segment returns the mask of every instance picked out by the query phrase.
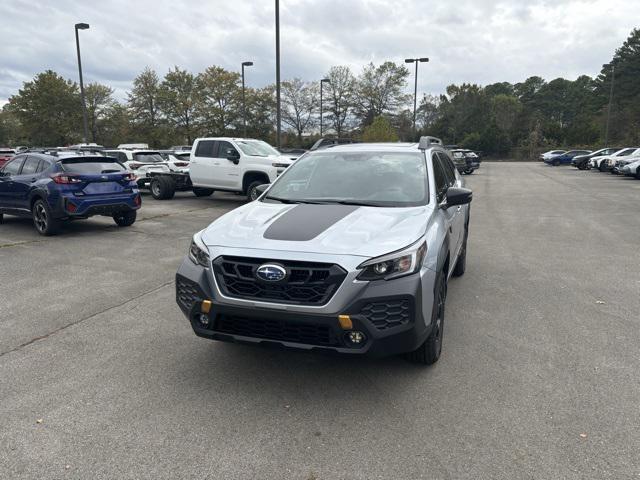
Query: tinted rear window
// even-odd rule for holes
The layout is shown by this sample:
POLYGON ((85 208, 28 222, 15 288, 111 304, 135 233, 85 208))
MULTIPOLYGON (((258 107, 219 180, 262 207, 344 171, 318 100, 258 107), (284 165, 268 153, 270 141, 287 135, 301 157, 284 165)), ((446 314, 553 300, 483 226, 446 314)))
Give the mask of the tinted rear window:
POLYGON ((124 167, 114 159, 104 158, 89 159, 83 158, 78 158, 74 159, 69 159, 61 161, 62 168, 66 172, 80 174, 102 174, 122 172, 127 171, 124 167))

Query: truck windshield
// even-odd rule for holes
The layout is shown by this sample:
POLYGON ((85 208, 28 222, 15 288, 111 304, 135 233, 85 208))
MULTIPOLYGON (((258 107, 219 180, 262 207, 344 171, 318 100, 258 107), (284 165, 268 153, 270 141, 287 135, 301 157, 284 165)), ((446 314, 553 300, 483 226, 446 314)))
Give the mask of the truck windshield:
POLYGON ((428 188, 427 173, 424 152, 339 152, 323 150, 303 157, 298 160, 283 173, 270 189, 264 201, 288 203, 341 203, 370 206, 391 207, 408 207, 428 204, 428 188))
POLYGON ((263 157, 270 156, 278 156, 281 154, 268 144, 266 142, 255 140, 243 140, 236 142, 238 146, 242 151, 245 155, 252 156, 259 156, 263 157))

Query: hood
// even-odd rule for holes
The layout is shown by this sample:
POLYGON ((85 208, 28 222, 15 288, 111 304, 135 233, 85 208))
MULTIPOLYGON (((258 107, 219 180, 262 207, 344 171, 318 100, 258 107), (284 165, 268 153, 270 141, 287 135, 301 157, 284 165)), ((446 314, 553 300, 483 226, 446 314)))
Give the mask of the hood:
POLYGON ((254 201, 226 214, 218 219, 202 232, 202 242, 208 246, 227 247, 344 255, 355 255, 369 258, 384 255, 412 244, 424 234, 432 207, 428 205, 419 207, 399 208, 364 207, 332 204, 324 205, 302 204, 276 204, 254 201))

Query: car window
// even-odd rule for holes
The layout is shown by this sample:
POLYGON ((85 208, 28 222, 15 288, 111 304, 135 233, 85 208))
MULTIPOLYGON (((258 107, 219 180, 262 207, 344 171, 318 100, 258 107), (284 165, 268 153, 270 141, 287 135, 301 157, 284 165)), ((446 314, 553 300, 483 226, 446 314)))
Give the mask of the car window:
POLYGON ((231 143, 224 141, 220 141, 218 147, 217 158, 227 158, 231 156, 239 156, 237 151, 231 143))
POLYGON ((62 160, 60 163, 64 171, 69 173, 94 175, 123 172, 127 170, 124 167, 114 159, 106 158, 74 158, 62 160))
POLYGON ((36 171, 38 173, 42 172, 46 170, 50 167, 51 164, 49 162, 45 160, 41 160, 36 171))
POLYGON ((17 175, 19 171, 25 157, 16 157, 11 161, 4 166, 3 171, 5 175, 17 175))
POLYGON ((198 142, 195 154, 196 157, 200 157, 213 158, 214 156, 214 149, 215 141, 211 140, 203 140, 198 142))
POLYGON ((434 174, 434 179, 436 191, 436 196, 437 194, 439 200, 446 191, 448 187, 448 180, 444 168, 435 152, 432 155, 432 159, 434 174))
POLYGON ((138 162, 152 163, 156 163, 165 162, 161 155, 157 152, 138 152, 133 154, 134 160, 138 162))
POLYGON ((21 174, 24 175, 28 175, 36 173, 39 163, 40 163, 40 159, 36 157, 28 156, 22 167, 21 174))
POLYGON ((447 180, 448 186, 454 186, 456 182, 455 167, 452 162, 447 155, 441 152, 437 152, 436 154, 439 158, 444 170, 447 180))

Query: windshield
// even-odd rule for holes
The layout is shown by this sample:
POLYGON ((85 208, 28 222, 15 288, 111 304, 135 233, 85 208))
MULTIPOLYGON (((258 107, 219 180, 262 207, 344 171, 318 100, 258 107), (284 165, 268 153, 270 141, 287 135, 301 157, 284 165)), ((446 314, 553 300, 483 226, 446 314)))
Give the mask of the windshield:
POLYGON ((269 156, 278 156, 281 154, 267 143, 263 141, 255 140, 242 140, 235 142, 245 155, 252 156, 260 156, 264 157, 269 156))
POLYGON ((164 160, 160 154, 156 152, 146 152, 142 153, 134 153, 133 156, 136 161, 140 162, 153 163, 164 162, 164 160))
POLYGON ((61 161, 62 168, 66 172, 78 174, 102 174, 122 172, 127 171, 124 167, 114 159, 104 158, 89 159, 87 158, 75 158, 61 161))
POLYGON ((428 204, 428 185, 425 158, 423 152, 337 152, 324 150, 301 158, 284 172, 270 189, 264 200, 287 203, 342 203, 373 206, 406 207, 428 204))

